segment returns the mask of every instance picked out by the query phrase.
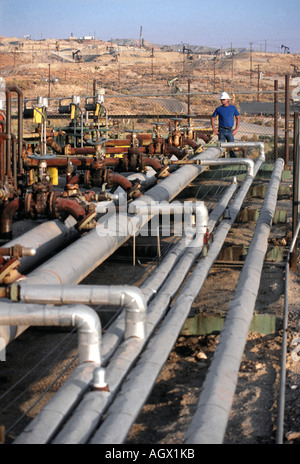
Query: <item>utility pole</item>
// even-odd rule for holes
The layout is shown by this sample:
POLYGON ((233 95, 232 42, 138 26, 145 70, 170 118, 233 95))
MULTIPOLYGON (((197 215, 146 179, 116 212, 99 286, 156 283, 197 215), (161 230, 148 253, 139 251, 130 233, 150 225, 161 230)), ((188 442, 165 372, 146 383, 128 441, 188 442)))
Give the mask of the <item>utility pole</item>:
POLYGON ((258 92, 257 101, 260 101, 260 94, 259 96, 260 86, 261 70, 260 66, 262 65, 257 65, 257 88, 258 92))
POLYGON ((214 63, 213 70, 213 91, 215 91, 215 87, 216 81, 215 83, 216 77, 216 57, 214 57, 213 60, 213 65, 214 63))
POLYGON ((141 49, 142 47, 142 26, 140 26, 140 34, 139 45, 141 49))
POLYGON ((250 42, 250 86, 252 83, 252 42, 250 42))
POLYGON ((154 76, 154 70, 153 66, 154 52, 154 48, 152 48, 151 51, 151 68, 152 80, 153 82, 154 76))
POLYGON ((233 55, 232 42, 231 45, 231 79, 233 79, 233 55))
POLYGON ((50 100, 50 87, 51 83, 50 82, 51 74, 50 70, 51 66, 49 63, 48 67, 49 66, 48 82, 48 97, 50 100))

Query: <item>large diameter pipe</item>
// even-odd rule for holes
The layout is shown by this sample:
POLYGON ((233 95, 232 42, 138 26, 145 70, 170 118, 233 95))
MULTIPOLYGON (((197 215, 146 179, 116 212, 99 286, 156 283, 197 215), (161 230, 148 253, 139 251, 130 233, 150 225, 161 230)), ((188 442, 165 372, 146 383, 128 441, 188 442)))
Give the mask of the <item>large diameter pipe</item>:
MULTIPOLYGON (((17 440, 22 443, 25 442, 32 443, 38 441, 42 443, 48 442, 58 429, 63 417, 69 416, 72 410, 86 391, 90 382, 92 381, 92 372, 87 376, 85 372, 83 373, 77 368, 55 397, 53 397, 37 418, 33 421, 32 426, 17 440)), ((170 259, 170 252, 165 258, 157 269, 155 279, 152 278, 152 274, 147 280, 148 284, 143 285, 141 289, 145 295, 149 293, 150 296, 146 297, 148 303, 151 297, 160 289, 169 274, 171 276, 171 270, 183 254, 183 250, 188 246, 192 238, 187 241, 184 237, 179 241, 182 245, 178 251, 170 259)), ((116 350, 115 345, 120 344, 120 334, 123 330, 123 325, 121 319, 123 320, 123 312, 119 316, 108 329, 103 337, 102 351, 103 365, 107 363, 112 354, 116 350)), ((210 215, 208 227, 213 228, 236 190, 237 185, 233 183, 227 190, 221 201, 210 215)), ((153 327, 158 320, 152 316, 157 312, 151 310, 149 313, 149 324, 153 327)), ((154 306, 160 309, 158 314, 162 313, 162 307, 168 306, 169 298, 169 294, 165 301, 159 301, 162 303, 154 306)), ((159 344, 159 350, 161 353, 162 348, 165 344, 159 344)), ((169 282, 165 282, 169 293, 169 282)), ((159 358, 159 362, 163 361, 160 353, 159 358)), ((162 364, 158 364, 158 371, 159 371, 162 364)), ((146 368, 147 374, 146 374, 149 379, 149 372, 146 368)), ((176 339, 176 334, 175 337, 171 347, 176 339)))
MULTIPOLYGON (((137 202, 150 203, 156 201, 170 201, 184 189, 203 169, 203 167, 195 166, 184 166, 152 188, 144 195, 131 203, 127 212, 127 205, 122 209, 124 210, 109 217, 110 224, 115 224, 115 231, 108 230, 106 219, 98 221, 97 227, 88 233, 66 249, 44 264, 31 273, 27 278, 28 283, 41 284, 77 284, 82 280, 112 254, 135 233, 139 231, 151 218, 151 215, 139 214, 134 214, 135 206, 137 202)), ((221 149, 211 148, 206 151, 206 160, 209 156, 216 157, 222 153, 221 149)))
MULTIPOLYGON (((150 352, 142 356, 137 367, 137 373, 133 372, 128 378, 128 382, 124 389, 126 394, 122 398, 122 410, 121 415, 116 413, 119 405, 119 400, 117 400, 116 407, 110 408, 108 415, 108 421, 104 422, 103 427, 98 430, 94 436, 92 443, 108 443, 111 439, 115 443, 121 443, 125 437, 139 411, 143 404, 145 398, 150 392, 154 382, 169 354, 192 307, 192 303, 199 293, 212 266, 219 254, 230 228, 234 222, 241 207, 245 197, 253 181, 253 177, 248 176, 243 185, 238 192, 230 207, 230 217, 222 221, 214 235, 214 239, 211 244, 207 256, 200 260, 184 285, 180 294, 163 322, 163 329, 159 331, 149 346, 150 352), (144 380, 145 376, 145 372, 147 372, 147 386, 144 380), (110 432, 104 436, 108 425, 110 432), (117 431, 115 425, 119 423, 117 431), (133 396, 137 399, 132 402, 133 396), (112 409, 112 415, 109 414, 112 409)), ((256 161, 254 173, 256 174, 260 167, 264 157, 262 156, 256 161)), ((155 298, 154 303, 158 300, 155 298)))
POLYGON ((0 323, 3 326, 62 326, 70 326, 78 328, 78 341, 79 363, 89 362, 93 362, 100 366, 101 362, 101 355, 100 350, 102 333, 100 320, 96 312, 87 306, 81 305, 55 307, 38 305, 1 302, 0 323))
POLYGON ((51 255, 54 251, 63 246, 68 245, 71 241, 80 236, 79 232, 75 228, 76 221, 71 216, 63 223, 57 220, 44 222, 36 226, 32 229, 5 244, 6 247, 12 247, 17 244, 29 248, 34 248, 37 253, 33 256, 25 256, 20 259, 20 266, 18 269, 20 273, 24 273, 31 269, 44 259, 51 255))
MULTIPOLYGON (((151 189, 142 197, 138 201, 148 202, 157 201, 171 201, 176 196, 192 181, 203 171, 203 167, 196 165, 186 165, 177 170, 170 176, 166 178, 151 189)), ((222 153, 222 149, 217 147, 210 147, 202 153, 193 158, 193 160, 210 159, 218 158, 222 153)), ((134 201, 130 206, 134 207, 134 201)), ((129 212, 131 211, 129 207, 129 212)))
MULTIPOLYGON (((112 217, 115 221, 116 227, 114 233, 107 229, 107 222, 97 223, 97 227, 72 244, 66 249, 57 254, 51 259, 31 272, 26 278, 27 283, 34 284, 77 284, 80 282, 110 256, 134 234, 142 228, 152 217, 141 214, 135 215, 127 213, 127 205, 125 211, 113 214, 112 217)), ((199 166, 184 166, 152 188, 142 198, 145 203, 155 201, 170 201, 177 195, 206 168, 199 166)), ((27 328, 21 325, 20 327, 1 327, 0 336, 4 330, 4 339, 9 343, 27 328)), ((205 151, 205 159, 216 158, 222 154, 222 149, 218 147, 210 147, 205 151)), ((201 159, 204 155, 201 154, 196 157, 201 159)), ((131 203, 133 206, 136 200, 131 203)))
POLYGON ((204 383, 195 415, 185 437, 184 443, 195 444, 219 444, 223 442, 237 381, 239 369, 243 354, 259 288, 264 259, 268 244, 268 238, 277 201, 277 195, 284 163, 282 159, 276 162, 263 206, 242 272, 239 279, 234 298, 231 303, 214 357, 211 364, 210 369, 204 383))

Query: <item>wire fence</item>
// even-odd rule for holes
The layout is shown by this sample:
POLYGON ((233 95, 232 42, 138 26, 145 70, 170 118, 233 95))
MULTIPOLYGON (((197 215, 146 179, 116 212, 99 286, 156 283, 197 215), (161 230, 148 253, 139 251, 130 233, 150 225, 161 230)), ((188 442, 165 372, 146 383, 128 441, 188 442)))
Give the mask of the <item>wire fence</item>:
MULTIPOLYGON (((78 121, 78 125, 83 124, 85 133, 92 127, 97 129, 108 130, 107 137, 118 138, 120 133, 132 130, 137 130, 152 134, 156 122, 161 122, 161 136, 167 137, 169 132, 174 129, 174 119, 178 121, 181 128, 193 127, 199 129, 211 130, 211 116, 216 106, 219 106, 219 92, 182 92, 174 87, 170 93, 146 93, 142 94, 112 93, 105 94, 102 113, 96 117, 87 110, 89 101, 95 97, 81 97, 81 104, 83 117, 82 122, 78 121)), ((241 120, 239 130, 235 137, 235 141, 261 141, 265 143, 266 161, 274 162, 277 158, 286 156, 286 146, 288 142, 288 156, 292 157, 293 141, 293 119, 290 114, 297 109, 288 96, 288 113, 286 107, 287 96, 285 90, 275 91, 247 91, 231 92, 231 104, 235 104, 241 115, 241 120)), ((49 103, 47 111, 47 125, 55 130, 63 129, 71 123, 71 113, 63 114, 59 111, 61 101, 54 97, 49 103)), ((24 120, 24 133, 33 133, 36 129, 36 125, 31 118, 24 120)), ((218 136, 214 136, 215 141, 218 136)))

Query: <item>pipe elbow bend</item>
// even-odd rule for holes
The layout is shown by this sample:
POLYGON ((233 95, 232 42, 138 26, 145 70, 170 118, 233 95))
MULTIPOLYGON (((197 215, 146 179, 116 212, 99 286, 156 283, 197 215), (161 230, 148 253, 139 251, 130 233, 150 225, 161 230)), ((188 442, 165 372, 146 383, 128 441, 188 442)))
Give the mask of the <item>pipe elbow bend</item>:
POLYGON ((101 350, 100 352, 102 333, 102 329, 100 319, 95 311, 90 307, 83 305, 75 305, 72 309, 72 321, 74 326, 78 328, 79 342, 79 354, 80 362, 93 362, 101 366, 101 350))
POLYGON ((123 303, 126 309, 125 322, 125 339, 132 337, 136 337, 141 339, 145 339, 146 333, 146 326, 147 304, 146 300, 142 292, 139 288, 125 286, 122 296, 123 303))
POLYGON ((264 143, 262 142, 258 142, 259 149, 260 155, 260 160, 261 158, 264 163, 265 160, 265 156, 264 143))

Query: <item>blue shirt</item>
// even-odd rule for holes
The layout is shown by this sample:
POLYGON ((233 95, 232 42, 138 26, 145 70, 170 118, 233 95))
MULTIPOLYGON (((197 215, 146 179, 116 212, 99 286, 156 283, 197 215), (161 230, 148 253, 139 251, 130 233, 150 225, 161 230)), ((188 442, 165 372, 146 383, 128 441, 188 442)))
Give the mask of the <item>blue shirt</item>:
POLYGON ((232 128, 234 125, 234 116, 239 116, 240 114, 237 109, 234 105, 231 105, 227 106, 220 106, 216 108, 212 116, 213 117, 219 117, 219 126, 225 127, 228 128, 232 128))

